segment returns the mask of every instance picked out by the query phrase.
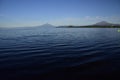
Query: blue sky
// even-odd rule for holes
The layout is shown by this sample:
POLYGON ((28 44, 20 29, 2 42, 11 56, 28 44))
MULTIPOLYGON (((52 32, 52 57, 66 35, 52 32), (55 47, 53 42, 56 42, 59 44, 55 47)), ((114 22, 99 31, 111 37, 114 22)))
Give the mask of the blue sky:
POLYGON ((57 26, 60 25, 86 25, 95 23, 101 21, 106 21, 114 23, 120 23, 120 0, 0 0, 0 27, 19 27, 30 26, 34 26, 41 25, 45 23, 49 23, 57 26))

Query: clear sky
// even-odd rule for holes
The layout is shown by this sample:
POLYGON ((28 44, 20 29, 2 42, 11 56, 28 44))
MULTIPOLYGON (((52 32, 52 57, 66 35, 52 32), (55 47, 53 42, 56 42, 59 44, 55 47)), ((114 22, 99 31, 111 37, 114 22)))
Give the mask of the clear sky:
POLYGON ((120 23, 120 0, 0 0, 0 27, 15 27, 30 26, 34 26, 41 25, 45 23, 49 23, 55 25, 86 25, 95 23, 101 21, 106 21, 116 23, 120 23))

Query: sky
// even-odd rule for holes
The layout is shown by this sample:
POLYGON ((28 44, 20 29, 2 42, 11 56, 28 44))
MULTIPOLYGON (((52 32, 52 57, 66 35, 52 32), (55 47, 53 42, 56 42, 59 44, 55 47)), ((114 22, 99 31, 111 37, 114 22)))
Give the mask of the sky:
POLYGON ((23 27, 38 26, 47 23, 58 26, 63 25, 86 25, 93 24, 100 21, 107 21, 113 23, 120 23, 120 0, 0 0, 0 27, 23 27))

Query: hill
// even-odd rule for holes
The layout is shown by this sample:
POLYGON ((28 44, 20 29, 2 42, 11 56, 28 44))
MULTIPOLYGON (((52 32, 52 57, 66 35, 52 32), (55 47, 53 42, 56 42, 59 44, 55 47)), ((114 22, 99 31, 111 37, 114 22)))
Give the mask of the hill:
POLYGON ((92 25, 80 26, 68 25, 70 26, 60 26, 57 28, 120 28, 120 24, 116 24, 110 23, 106 21, 102 21, 97 23, 96 23, 92 25))

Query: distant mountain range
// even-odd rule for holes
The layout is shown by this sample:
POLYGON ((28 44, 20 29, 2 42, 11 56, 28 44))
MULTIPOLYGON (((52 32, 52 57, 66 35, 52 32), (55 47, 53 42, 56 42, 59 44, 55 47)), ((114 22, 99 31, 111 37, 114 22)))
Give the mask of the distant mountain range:
POLYGON ((72 26, 74 25, 66 26, 60 26, 57 28, 120 28, 120 24, 116 24, 110 23, 106 21, 102 21, 91 25, 81 26, 72 26))
POLYGON ((95 24, 92 25, 96 26, 120 26, 120 24, 116 24, 110 23, 106 21, 103 21, 99 22, 95 24))
MULTIPOLYGON (((18 28, 23 29, 29 29, 27 28, 32 29, 45 28, 120 28, 120 24, 116 24, 110 23, 106 21, 102 21, 91 25, 81 26, 76 26, 72 25, 66 26, 54 26, 50 24, 47 23, 39 26, 23 27, 19 27, 16 29, 20 29, 18 28)), ((2 27, 1 27, 0 29, 6 29, 2 27)))
POLYGON ((46 23, 47 24, 44 24, 36 27, 45 28, 52 28, 57 27, 50 24, 46 23))

